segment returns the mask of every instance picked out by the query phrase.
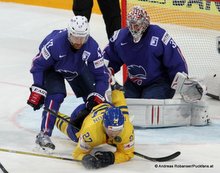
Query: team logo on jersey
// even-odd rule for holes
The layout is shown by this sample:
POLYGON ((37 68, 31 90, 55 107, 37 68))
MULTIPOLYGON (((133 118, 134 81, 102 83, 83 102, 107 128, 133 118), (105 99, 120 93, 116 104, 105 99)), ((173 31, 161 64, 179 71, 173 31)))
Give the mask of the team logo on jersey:
POLYGON ((83 61, 87 61, 89 57, 91 54, 90 52, 86 51, 84 51, 82 55, 82 59, 83 61))
POLYGON ((129 79, 138 85, 141 85, 143 81, 142 80, 147 78, 147 74, 145 70, 142 66, 136 65, 129 65, 128 67, 127 65, 128 71, 128 75, 129 79))
POLYGON ((150 43, 151 46, 155 46, 156 47, 158 43, 159 38, 155 36, 152 36, 150 43))
POLYGON ((67 81, 73 81, 78 75, 78 74, 75 70, 74 72, 67 70, 57 69, 59 70, 55 70, 58 72, 62 74, 67 81))
POLYGON ((116 136, 114 139, 115 142, 120 143, 122 140, 120 136, 116 136))
POLYGON ((162 42, 166 45, 168 44, 171 38, 171 36, 166 32, 165 32, 162 38, 162 42))

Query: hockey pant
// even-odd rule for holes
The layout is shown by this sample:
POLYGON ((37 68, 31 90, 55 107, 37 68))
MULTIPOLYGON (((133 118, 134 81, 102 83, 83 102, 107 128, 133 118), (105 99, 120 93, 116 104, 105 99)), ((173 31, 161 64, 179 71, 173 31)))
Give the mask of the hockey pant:
POLYGON ((171 98, 174 96, 175 90, 174 90, 169 86, 171 85, 168 81, 162 80, 160 80, 148 86, 140 86, 132 82, 131 80, 127 79, 124 85, 125 93, 125 97, 128 98, 137 98, 154 99, 166 99, 171 98))
MULTIPOLYGON (((53 135, 52 134, 53 129, 55 124, 56 118, 57 117, 47 111, 43 111, 42 115, 41 130, 43 132, 49 136, 53 135)), ((44 105, 45 107, 50 109, 54 111, 54 112, 58 112, 59 109, 62 102, 63 102, 65 95, 63 94, 52 94, 54 95, 50 95, 45 99, 45 103, 44 105)))

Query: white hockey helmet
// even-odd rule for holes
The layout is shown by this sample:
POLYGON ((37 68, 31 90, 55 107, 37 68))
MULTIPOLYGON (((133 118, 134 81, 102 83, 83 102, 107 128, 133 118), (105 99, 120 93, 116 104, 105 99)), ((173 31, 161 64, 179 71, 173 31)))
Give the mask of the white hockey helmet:
POLYGON ((131 33, 133 37, 133 41, 136 43, 139 42, 143 34, 150 24, 150 18, 147 13, 145 9, 139 6, 134 6, 130 11, 127 16, 127 24, 128 28, 131 33))
POLYGON ((87 18, 83 16, 75 16, 72 18, 71 19, 67 28, 68 34, 68 39, 74 48, 79 49, 80 49, 83 44, 88 40, 89 34, 89 24, 87 18))

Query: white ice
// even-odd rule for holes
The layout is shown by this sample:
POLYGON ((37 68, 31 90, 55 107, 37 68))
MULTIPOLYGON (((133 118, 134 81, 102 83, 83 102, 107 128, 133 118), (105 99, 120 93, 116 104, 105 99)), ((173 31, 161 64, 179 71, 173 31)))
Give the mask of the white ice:
MULTIPOLYGON (((30 107, 26 105, 26 101, 29 95, 29 87, 32 83, 32 77, 29 71, 32 59, 38 51, 38 46, 42 40, 52 29, 65 28, 69 19, 72 15, 72 11, 30 6, 1 2, 0 7, 0 108, 0 163, 5 167, 8 172, 13 173, 71 173, 78 172, 82 173, 86 172, 141 173, 145 172, 147 173, 160 172, 175 173, 179 172, 184 173, 220 173, 220 102, 206 97, 210 108, 211 125, 206 127, 185 127, 141 130, 135 130, 136 138, 136 143, 135 150, 140 153, 150 156, 158 157, 167 155, 176 151, 181 151, 181 155, 173 161, 159 163, 155 163, 135 156, 131 161, 121 164, 113 165, 103 169, 88 171, 79 163, 69 161, 53 159, 1 151, 1 149, 7 149, 30 152, 34 152, 35 144, 35 136, 39 131, 40 125, 41 111, 33 111, 30 107), (214 167, 210 168, 201 167, 209 165, 214 167), (179 166, 190 166, 190 168, 182 168, 179 166), (156 165, 161 166, 161 168, 156 168, 156 165), (174 168, 165 168, 163 167, 173 167, 174 168)), ((57 130, 55 128, 52 140, 56 145, 56 149, 54 155, 71 158, 72 151, 75 147, 73 143, 57 130)), ((91 21, 91 34, 99 43, 102 49, 107 43, 107 37, 105 33, 105 27, 101 16, 93 14, 91 21)), ((61 112, 69 114, 76 105, 81 101, 76 99, 68 87, 68 96, 61 108, 61 112)), ((211 43, 209 50, 216 51, 211 43)), ((207 41, 204 34, 201 41, 207 41)))

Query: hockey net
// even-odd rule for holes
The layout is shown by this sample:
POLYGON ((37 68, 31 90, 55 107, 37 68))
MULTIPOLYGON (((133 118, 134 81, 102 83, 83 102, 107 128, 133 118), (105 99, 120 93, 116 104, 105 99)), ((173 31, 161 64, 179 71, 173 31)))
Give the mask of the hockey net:
MULTIPOLYGON (((220 0, 213 1, 209 0, 205 1, 206 0, 121 0, 122 20, 122 25, 126 27, 126 17, 127 13, 132 6, 138 5, 144 7, 148 13, 150 17, 152 24, 156 24, 164 28, 173 38, 179 46, 187 62, 189 70, 189 76, 198 78, 203 79, 210 75, 213 75, 217 73, 220 75, 220 0)), ((123 79, 127 78, 126 77, 126 68, 123 69, 123 79)))

